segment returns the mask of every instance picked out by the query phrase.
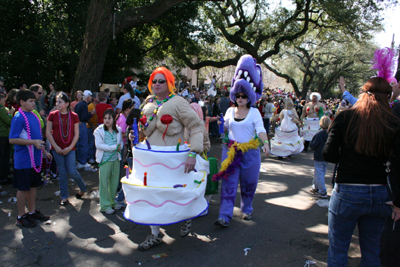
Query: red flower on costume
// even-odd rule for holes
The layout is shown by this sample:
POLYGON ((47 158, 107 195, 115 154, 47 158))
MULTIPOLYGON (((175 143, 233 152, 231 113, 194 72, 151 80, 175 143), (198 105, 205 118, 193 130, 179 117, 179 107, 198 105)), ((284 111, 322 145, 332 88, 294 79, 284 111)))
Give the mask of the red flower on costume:
POLYGON ((143 125, 145 125, 146 121, 147 123, 147 118, 144 114, 140 119, 139 122, 143 125))
POLYGON ((167 127, 164 133, 163 134, 163 139, 165 143, 165 139, 164 138, 168 128, 169 124, 172 123, 173 119, 173 117, 167 114, 165 115, 163 115, 160 119, 161 123, 166 124, 167 126, 167 127))

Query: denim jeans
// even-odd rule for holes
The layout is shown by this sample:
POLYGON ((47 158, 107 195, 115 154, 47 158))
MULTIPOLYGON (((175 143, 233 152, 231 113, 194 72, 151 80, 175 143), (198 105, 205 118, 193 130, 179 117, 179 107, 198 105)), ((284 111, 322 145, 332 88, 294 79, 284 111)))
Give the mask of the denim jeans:
POLYGON ((95 154, 96 150, 94 136, 94 128, 87 128, 87 132, 88 150, 88 157, 87 155, 88 160, 95 160, 95 154))
POLYGON ((329 229, 328 235, 329 239, 328 262, 328 266, 332 266, 336 267, 347 266, 348 256, 348 250, 355 227, 358 226, 360 247, 362 256, 360 265, 361 267, 370 266, 380 267, 380 261, 379 257, 380 247, 380 239, 386 218, 391 215, 391 208, 384 203, 389 199, 386 185, 376 186, 363 186, 339 184, 335 184, 329 207, 328 225, 329 229))
POLYGON ((325 180, 325 176, 328 164, 328 162, 324 161, 314 161, 314 181, 313 179, 314 188, 318 189, 319 194, 325 194, 326 192, 325 180))
POLYGON ((61 199, 65 199, 69 197, 68 188, 68 174, 72 178, 82 192, 87 192, 87 186, 84 182, 79 172, 77 171, 75 162, 76 158, 76 151, 71 151, 66 155, 60 155, 54 151, 52 153, 57 165, 59 174, 59 179, 60 193, 61 199))
POLYGON ((267 135, 269 134, 270 122, 270 118, 263 118, 263 121, 264 127, 267 133, 267 135))
POLYGON ((82 164, 82 165, 86 164, 86 163, 88 159, 88 146, 87 129, 86 124, 85 122, 81 122, 79 126, 79 138, 76 145, 77 159, 78 163, 82 164))

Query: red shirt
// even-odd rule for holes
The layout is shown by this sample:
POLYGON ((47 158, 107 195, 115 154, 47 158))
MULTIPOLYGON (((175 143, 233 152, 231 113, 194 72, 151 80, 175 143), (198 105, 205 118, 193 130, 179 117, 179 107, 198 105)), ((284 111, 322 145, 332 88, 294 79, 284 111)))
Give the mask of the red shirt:
POLYGON ((104 103, 100 103, 96 105, 96 112, 98 119, 98 124, 103 124, 103 114, 105 110, 109 109, 113 109, 111 105, 109 104, 104 103))
MULTIPOLYGON (((47 121, 52 121, 52 135, 56 144, 62 149, 63 149, 71 145, 72 141, 74 137, 74 125, 79 122, 79 118, 77 114, 71 111, 70 113, 65 114, 60 114, 57 109, 49 114, 47 121), (60 115, 61 115, 62 127, 63 135, 66 137, 62 137, 60 126, 60 115), (69 114, 70 114, 70 119, 68 124, 69 114)), ((55 149, 52 146, 51 149, 55 149)), ((75 150, 75 147, 72 149, 75 150)))

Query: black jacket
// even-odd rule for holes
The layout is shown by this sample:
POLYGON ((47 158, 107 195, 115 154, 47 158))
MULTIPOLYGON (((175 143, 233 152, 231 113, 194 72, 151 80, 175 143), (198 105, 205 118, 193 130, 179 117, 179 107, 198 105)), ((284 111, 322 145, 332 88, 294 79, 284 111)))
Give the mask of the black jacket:
POLYGON ((328 136, 328 132, 325 130, 321 130, 313 137, 311 142, 310 145, 309 145, 312 150, 314 150, 314 160, 317 161, 325 161, 322 154, 323 148, 327 140, 328 136))

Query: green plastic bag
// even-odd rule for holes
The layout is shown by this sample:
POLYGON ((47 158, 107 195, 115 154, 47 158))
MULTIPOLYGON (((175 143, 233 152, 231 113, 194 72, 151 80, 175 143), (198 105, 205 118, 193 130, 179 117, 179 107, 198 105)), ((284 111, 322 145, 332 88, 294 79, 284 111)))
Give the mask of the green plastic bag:
POLYGON ((214 157, 208 157, 210 172, 208 176, 207 177, 207 182, 206 191, 205 195, 215 194, 219 194, 218 193, 219 182, 212 181, 212 176, 218 173, 217 159, 214 157))

